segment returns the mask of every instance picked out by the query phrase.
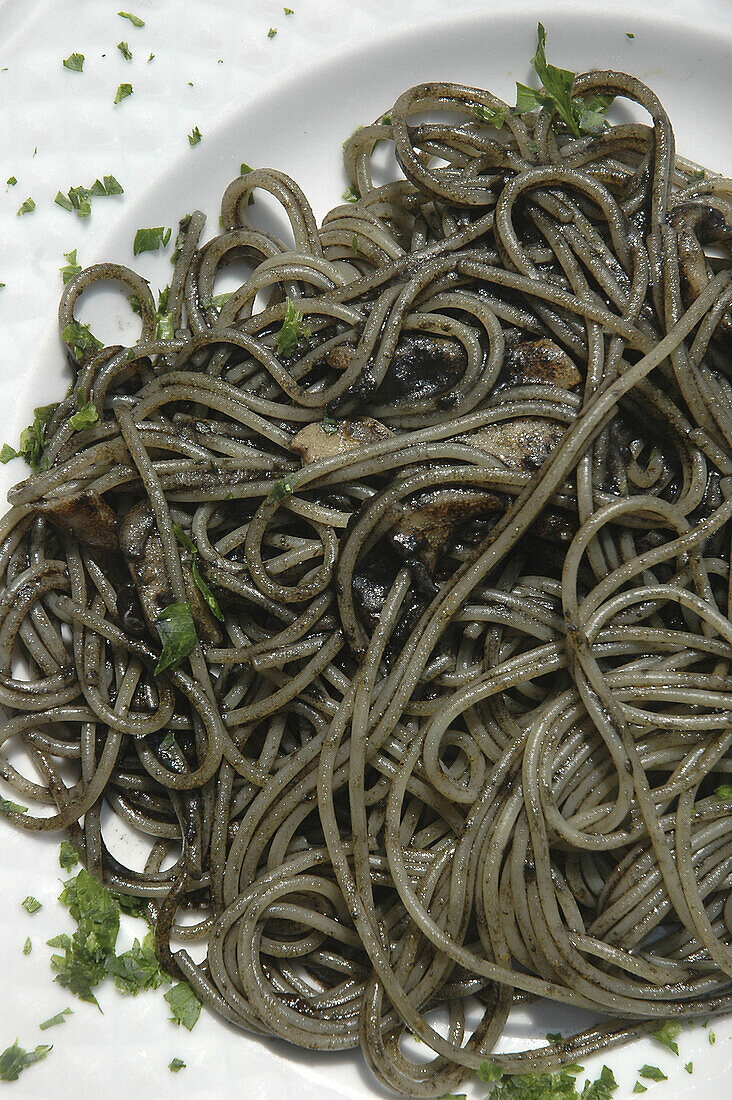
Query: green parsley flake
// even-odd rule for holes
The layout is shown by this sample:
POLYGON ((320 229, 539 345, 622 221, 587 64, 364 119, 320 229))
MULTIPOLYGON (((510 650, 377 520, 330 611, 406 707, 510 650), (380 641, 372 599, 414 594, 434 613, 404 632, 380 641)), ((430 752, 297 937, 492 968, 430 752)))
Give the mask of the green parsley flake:
POLYGON ((89 402, 82 406, 79 410, 70 417, 69 422, 72 428, 76 431, 81 431, 93 426, 99 422, 99 415, 96 408, 93 403, 89 402))
POLYGON ((202 136, 201 132, 198 126, 195 126, 192 130, 190 134, 188 134, 188 141, 191 146, 194 146, 201 142, 202 136))
POLYGON ((286 7, 283 8, 283 9, 285 16, 290 16, 294 14, 294 10, 290 8, 286 7))
POLYGON ((175 603, 167 606, 155 622, 162 644, 161 654, 154 671, 156 676, 168 669, 175 667, 191 653, 196 645, 197 639, 190 607, 187 603, 175 603))
POLYGON ((635 38, 635 34, 631 32, 626 32, 626 37, 629 39, 633 39, 635 38))
POLYGON ((134 27, 140 28, 145 26, 145 22, 137 16, 128 12, 121 11, 117 13, 119 17, 126 19, 132 23, 134 27))
POLYGON ((170 240, 171 232, 171 228, 158 227, 138 228, 133 243, 133 254, 136 255, 146 251, 155 251, 166 246, 170 240))
POLYGON ((18 1079, 20 1073, 29 1066, 45 1058, 51 1049, 52 1045, 39 1045, 32 1051, 26 1051, 20 1048, 17 1039, 14 1044, 0 1053, 0 1080, 7 1081, 14 1081, 18 1079))
POLYGON ((21 904, 26 911, 30 914, 34 914, 42 908, 42 904, 33 896, 27 896, 21 904))
POLYGON ((641 1093, 647 1091, 647 1087, 643 1085, 640 1081, 636 1081, 633 1088, 633 1093, 641 1093))
POLYGON ((141 944, 139 940, 135 939, 131 949, 118 956, 110 955, 107 961, 107 973, 114 977, 116 987, 121 994, 135 996, 142 990, 156 989, 169 979, 160 969, 155 953, 154 944, 154 935, 151 931, 146 934, 141 944))
POLYGON ((36 204, 32 197, 28 197, 20 206, 17 212, 17 216, 25 215, 35 210, 36 204))
POLYGON ((678 1056, 679 1050, 676 1040, 680 1034, 682 1029, 681 1024, 677 1022, 666 1020, 660 1030, 653 1033, 651 1037, 657 1042, 665 1046, 678 1056))
POLYGON ((86 352, 91 352, 101 349, 103 345, 91 332, 89 326, 73 320, 61 331, 61 338, 67 346, 69 351, 78 362, 83 362, 86 352))
POLYGON ((293 301, 287 296, 285 308, 285 315, 282 326, 277 336, 277 350, 280 355, 287 357, 293 354, 297 349, 298 344, 301 338, 307 340, 310 336, 310 330, 303 323, 303 315, 296 307, 293 301))
POLYGON ((334 434, 338 431, 339 425, 337 420, 326 413, 324 413, 322 420, 321 427, 325 434, 330 435, 334 434))
POLYGON ((479 1067, 477 1073, 481 1081, 488 1083, 493 1083, 501 1080, 503 1076, 503 1071, 497 1066, 485 1061, 479 1067))
POLYGON ((79 857, 77 852, 73 845, 67 841, 62 841, 60 846, 59 859, 59 864, 66 872, 70 872, 73 867, 79 862, 79 857))
POLYGON ((63 280, 64 285, 67 283, 82 270, 82 266, 77 262, 77 250, 74 249, 69 252, 64 254, 67 264, 63 267, 59 269, 63 280))
POLYGON ((17 185, 17 179, 15 176, 11 176, 6 180, 7 188, 17 185))
POLYGON ((191 555, 191 568, 192 578, 208 607, 219 621, 225 620, 218 603, 209 586, 200 573, 197 565, 198 552, 193 542, 182 528, 178 524, 173 523, 173 532, 180 543, 191 555))
MULTIPOLYGON (((28 808, 15 802, 0 798, 0 813, 4 814, 15 813, 26 813, 28 808)), ((4 443, 3 448, 3 452, 0 452, 0 460, 4 463, 15 457, 20 457, 18 453, 4 443), (7 449, 13 452, 7 457, 3 458, 2 453, 7 449)))
POLYGON ((716 1034, 712 1031, 709 1032, 708 1040, 710 1045, 714 1045, 716 1042, 716 1034))
POLYGON ((63 60, 63 67, 73 71, 82 72, 85 59, 83 54, 74 52, 68 58, 63 60))
POLYGON ((650 1080, 657 1081, 668 1080, 667 1076, 658 1067, 645 1064, 639 1071, 639 1076, 650 1080))
POLYGON ((277 34, 278 32, 277 28, 273 27, 270 27, 268 31, 267 36, 269 39, 273 39, 277 34))
POLYGON ((685 1071, 689 1074, 693 1074, 693 1061, 687 1062, 684 1066, 685 1071))
POLYGON ((347 202, 352 203, 359 202, 360 196, 356 190, 350 186, 343 191, 342 199, 347 202))
POLYGON ((504 106, 493 108, 483 105, 478 105, 473 108, 473 113, 477 119, 485 122, 492 127, 499 130, 504 126, 508 110, 508 108, 504 106))
POLYGON ((545 54, 546 34, 544 26, 539 22, 537 48, 531 63, 543 86, 540 91, 517 82, 517 99, 516 110, 522 114, 541 106, 557 114, 577 138, 584 133, 596 135, 606 127, 606 112, 612 101, 612 96, 594 95, 588 99, 578 96, 572 98, 571 91, 576 74, 547 63, 545 54))
POLYGON ((267 497, 267 502, 276 502, 284 499, 287 495, 292 493, 293 489, 293 483, 291 479, 292 475, 276 480, 267 497))
POLYGON ((148 64, 152 62, 155 58, 155 54, 154 53, 150 53, 148 58, 147 61, 148 64))
POLYGON ((34 410, 34 420, 32 424, 21 432, 18 449, 16 450, 5 443, 0 451, 0 462, 5 463, 16 457, 23 457, 34 473, 47 469, 47 464, 43 457, 46 441, 46 430, 47 424, 56 408, 56 403, 48 406, 38 407, 34 410))
POLYGON ((73 1014, 73 1010, 69 1006, 54 1016, 41 1023, 39 1026, 41 1030, 45 1030, 51 1027, 65 1023, 65 1017, 68 1015, 73 1014))
POLYGON ((563 1037, 562 1033, 547 1033, 545 1037, 548 1042, 553 1043, 559 1043, 563 1042, 563 1037))
POLYGON ((28 937, 25 941, 22 951, 25 956, 29 955, 32 951, 32 940, 28 937))
POLYGON ((172 1022, 185 1027, 191 1032, 199 1017, 201 1009, 201 1003, 189 985, 184 981, 173 986, 164 996, 170 1007, 172 1014, 170 1018, 172 1022))
POLYGON ((91 205, 90 198, 95 197, 107 197, 124 193, 124 189, 113 175, 105 175, 102 180, 96 179, 90 187, 80 185, 70 188, 67 195, 58 190, 54 202, 67 211, 74 211, 80 218, 87 218, 91 212, 91 205))
POLYGON ((131 61, 133 57, 132 53, 127 42, 125 41, 121 41, 117 44, 117 48, 126 60, 131 61))
POLYGON ((728 784, 723 784, 715 789, 715 796, 721 801, 732 800, 732 785, 728 784))
POLYGON ((186 1068, 186 1063, 179 1058, 175 1058, 170 1062, 168 1067, 170 1071, 174 1073, 178 1073, 181 1069, 186 1068))
POLYGON ((118 87, 114 100, 114 104, 117 104, 132 94, 133 94, 133 89, 131 84, 127 83, 121 83, 118 87))

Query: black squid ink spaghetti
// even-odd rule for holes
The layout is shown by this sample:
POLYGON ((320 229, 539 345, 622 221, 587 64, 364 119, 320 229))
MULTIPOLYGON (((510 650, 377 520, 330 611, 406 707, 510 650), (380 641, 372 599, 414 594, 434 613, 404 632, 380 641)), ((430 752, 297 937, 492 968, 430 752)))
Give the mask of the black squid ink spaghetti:
POLYGON ((114 890, 144 900, 161 964, 221 1016, 245 1030, 325 1052, 358 1047, 378 1079, 409 1097, 447 1094, 486 1060, 510 1074, 553 1070, 672 1021, 708 1019, 732 1006, 732 577, 732 183, 676 156, 671 123, 651 89, 621 72, 585 72, 563 89, 538 52, 542 92, 520 89, 516 109, 480 89, 435 81, 405 91, 385 117, 354 132, 344 151, 350 198, 317 224, 304 193, 282 172, 257 167, 231 182, 222 199, 220 232, 204 242, 202 213, 181 222, 171 286, 157 307, 146 282, 125 266, 98 263, 67 282, 59 322, 77 373, 70 395, 38 416, 33 475, 15 487, 0 532, 0 697, 3 746, 21 746, 38 779, 31 781, 0 756, 0 774, 24 799, 52 809, 49 817, 6 813, 13 826, 67 831, 89 871, 114 890), (521 1053, 493 1054, 513 1005, 540 997, 600 1013, 603 1021, 566 1040, 521 1053), (102 280, 116 281, 140 310, 141 335, 133 347, 100 346, 74 318, 79 296, 102 280), (100 822, 105 806, 150 845, 145 870, 127 867, 106 848, 100 822), (256 228, 256 195, 265 190, 279 202, 291 224, 292 242, 256 228), (372 167, 377 142, 392 143, 403 176, 377 186, 372 167), (217 294, 217 277, 233 262, 250 272, 233 294, 217 294), (611 100, 643 107, 644 122, 608 121, 611 100), (401 1040, 411 1032, 434 1053, 417 1063, 401 1040), (205 962, 194 963, 185 943, 206 944, 205 962))

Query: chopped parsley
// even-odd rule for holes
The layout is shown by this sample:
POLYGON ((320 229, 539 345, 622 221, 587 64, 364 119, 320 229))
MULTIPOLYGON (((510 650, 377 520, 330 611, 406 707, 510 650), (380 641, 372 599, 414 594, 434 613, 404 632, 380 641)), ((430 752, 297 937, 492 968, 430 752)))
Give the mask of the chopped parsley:
POLYGON ((667 1077, 660 1068, 646 1064, 639 1071, 639 1076, 649 1080, 658 1081, 667 1080, 667 1077))
POLYGON ((65 1022, 65 1017, 70 1014, 73 1014, 73 1010, 69 1007, 66 1007, 65 1009, 40 1024, 39 1026, 41 1030, 46 1030, 51 1027, 59 1025, 65 1022))
POLYGON ((197 639, 190 607, 187 602, 169 604, 155 622, 162 644, 161 654, 154 671, 156 675, 176 666, 192 652, 196 645, 197 639))
POLYGON ((677 1057, 679 1053, 679 1049, 676 1040, 681 1033, 682 1028, 680 1023, 673 1021, 667 1020, 659 1030, 653 1033, 651 1037, 657 1042, 669 1048, 677 1057))
POLYGON ((135 235, 133 246, 133 254, 136 255, 146 251, 155 251, 166 246, 170 240, 171 232, 171 228, 157 227, 139 228, 135 235))
POLYGON ((64 254, 67 264, 63 267, 59 269, 63 280, 64 285, 67 283, 82 270, 82 266, 77 262, 77 250, 74 249, 69 252, 64 254))
POLYGON ((503 1076, 503 1071, 497 1066, 485 1061, 479 1067, 477 1072, 479 1079, 487 1083, 493 1083, 501 1080, 503 1076))
POLYGON ((478 105, 472 108, 474 116, 481 121, 485 122, 496 129, 501 129, 505 122, 508 108, 504 107, 496 108, 491 108, 484 105, 478 105))
POLYGON ((133 56, 128 44, 126 41, 121 41, 117 44, 117 48, 126 60, 131 61, 133 56))
POLYGON ((607 1066, 603 1066, 600 1076, 594 1082, 586 1081, 581 1094, 577 1092, 575 1078, 582 1071, 582 1067, 577 1065, 567 1066, 555 1073, 541 1073, 504 1076, 500 1068, 485 1061, 478 1069, 478 1078, 487 1083, 496 1083, 490 1095, 491 1100, 610 1100, 618 1086, 613 1074, 607 1066))
POLYGON ((684 1066, 685 1071, 689 1074, 693 1074, 693 1061, 687 1062, 684 1066))
MULTIPOLYGON (((15 802, 0 798, 0 813, 8 814, 9 813, 26 813, 28 808, 15 802)), ((0 460, 4 463, 15 457, 19 457, 18 453, 12 448, 9 448, 7 444, 3 444, 3 452, 7 449, 13 453, 4 459, 0 451, 0 460)))
POLYGON ((291 479, 292 475, 276 480, 269 492, 267 498, 267 502, 276 502, 284 499, 287 495, 292 493, 293 489, 293 483, 291 479))
POLYGON ((150 53, 148 58, 147 61, 148 64, 152 62, 155 58, 155 54, 154 53, 150 53))
POLYGON ((284 13, 286 16, 290 16, 294 14, 294 10, 290 8, 286 7, 283 8, 284 13))
POLYGON ((0 451, 0 461, 4 464, 16 457, 23 457, 33 472, 37 473, 47 468, 43 455, 46 443, 46 430, 48 422, 57 406, 53 404, 48 406, 38 407, 34 410, 34 420, 32 424, 21 432, 18 449, 16 450, 5 443, 0 451))
POLYGON ((303 315, 296 307, 293 301, 288 296, 286 300, 285 315, 282 326, 277 336, 277 349, 279 354, 285 357, 292 355, 297 349, 298 344, 301 338, 307 340, 310 336, 310 330, 303 323, 303 315))
POLYGON ((133 94, 133 86, 129 83, 120 83, 117 89, 113 103, 117 104, 123 100, 133 94))
POLYGON ((32 1051, 26 1051, 19 1046, 17 1039, 14 1044, 0 1053, 0 1080, 7 1081, 14 1081, 18 1079, 20 1073, 29 1066, 45 1058, 51 1049, 52 1045, 39 1045, 32 1051))
POLYGON ((626 37, 629 39, 633 39, 635 38, 635 34, 631 32, 626 32, 626 37))
POLYGON ((191 146, 194 146, 201 142, 202 136, 201 132, 198 126, 195 126, 192 130, 190 134, 188 134, 188 141, 191 146))
POLYGON ((179 1058, 175 1058, 170 1062, 168 1067, 170 1071, 174 1073, 178 1073, 182 1069, 186 1068, 186 1063, 179 1058))
POLYGON ((73 71, 81 72, 83 68, 85 57, 82 53, 74 52, 67 58, 63 60, 63 67, 73 71))
POLYGON ((716 1034, 712 1031, 710 1031, 708 1037, 709 1045, 714 1045, 716 1042, 716 1034))
POLYGON ((35 210, 36 203, 32 197, 27 197, 17 211, 17 216, 25 215, 35 210))
POLYGON ((563 1037, 562 1033, 547 1033, 545 1037, 548 1042, 553 1043, 558 1043, 563 1042, 563 1037))
POLYGON ((543 24, 539 23, 537 48, 531 63, 543 86, 539 91, 517 82, 517 99, 516 110, 521 114, 542 106, 556 112, 577 138, 582 134, 598 134, 606 127, 606 112, 612 101, 610 96, 594 95, 588 99, 578 96, 572 98, 571 91, 576 74, 550 64, 545 60, 546 32, 543 24))
POLYGON ((51 967, 56 973, 55 980, 81 999, 98 1005, 93 990, 107 974, 107 957, 114 954, 119 925, 120 909, 109 891, 82 867, 76 877, 66 881, 59 900, 67 907, 78 926, 72 936, 62 934, 48 941, 50 946, 63 949, 64 954, 51 955, 51 967))
POLYGON ((59 864, 65 871, 70 872, 73 867, 79 862, 79 857, 77 852, 73 845, 67 841, 62 841, 60 846, 59 859, 59 864))
POLYGON ((636 1081, 633 1088, 633 1093, 641 1093, 647 1091, 647 1087, 643 1085, 640 1081, 636 1081))
POLYGON ((331 435, 338 431, 339 424, 337 420, 326 413, 324 413, 321 424, 322 429, 326 435, 331 435))
POLYGON ((348 186, 344 191, 342 196, 343 200, 347 202, 354 203, 359 201, 360 196, 356 190, 352 187, 348 186))
POLYGON ((173 523, 173 531, 180 544, 188 551, 191 556, 190 564, 193 581, 203 597, 207 605, 218 620, 225 621, 218 603, 209 586, 200 574, 197 563, 198 555, 197 548, 185 531, 178 524, 173 523))
POLYGON ((273 39, 277 34, 278 32, 277 28, 273 27, 270 27, 268 31, 267 36, 269 39, 273 39))
POLYGON ((78 362, 82 362, 87 352, 99 350, 104 345, 91 333, 89 325, 76 321, 72 321, 61 331, 61 338, 67 346, 69 351, 78 362))
POLYGON ((156 989, 169 979, 160 969, 154 950, 154 934, 148 931, 141 944, 137 938, 129 950, 117 956, 110 955, 107 960, 107 973, 114 978, 116 988, 124 995, 136 996, 141 990, 156 989))
POLYGON ((31 937, 27 937, 23 946, 23 953, 25 956, 29 955, 32 951, 32 942, 30 938, 31 937))
POLYGON ((189 985, 185 981, 175 985, 164 995, 172 1014, 170 1018, 172 1022, 185 1027, 191 1031, 199 1017, 201 1009, 201 1003, 189 985))
POLYGON ((213 308, 220 309, 232 296, 234 292, 225 292, 218 295, 215 295, 209 298, 200 299, 200 304, 201 308, 213 308))
POLYGON ((11 176, 6 180, 7 188, 17 185, 17 179, 15 176, 11 176))
POLYGON ((117 13, 119 17, 126 19, 132 23, 134 27, 140 28, 145 26, 145 21, 131 13, 121 11, 117 13))
POLYGON ((24 909, 30 914, 34 914, 42 908, 42 904, 34 897, 29 895, 21 903, 24 909))
POLYGON ((99 423, 99 416, 96 408, 93 403, 89 402, 81 407, 78 411, 71 416, 69 422, 72 428, 76 431, 81 431, 94 425, 99 423))
POLYGON ((715 789, 715 796, 721 801, 729 800, 732 799, 732 784, 723 784, 715 789))
POLYGON ((113 175, 104 175, 102 180, 96 179, 90 187, 80 185, 71 187, 66 195, 58 190, 54 202, 67 211, 73 211, 81 218, 88 217, 91 212, 91 205, 90 198, 95 197, 106 197, 124 193, 124 189, 113 175))

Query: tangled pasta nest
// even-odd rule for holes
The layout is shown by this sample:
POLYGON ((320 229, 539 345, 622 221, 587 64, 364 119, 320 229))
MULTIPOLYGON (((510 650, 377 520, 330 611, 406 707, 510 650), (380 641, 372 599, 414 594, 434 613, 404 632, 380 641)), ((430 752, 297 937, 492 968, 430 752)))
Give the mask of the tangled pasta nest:
POLYGON ((90 872, 116 890, 145 900, 161 964, 215 1011, 243 1029, 322 1051, 359 1047, 377 1077, 402 1094, 444 1094, 488 1057, 509 1073, 554 1069, 673 1019, 705 1018, 728 1010, 732 993, 732 788, 730 541, 732 534, 731 183, 675 156, 672 128, 656 96, 632 76, 596 71, 575 78, 573 97, 610 96, 640 104, 651 118, 576 136, 546 108, 521 116, 484 90, 436 82, 407 90, 386 117, 355 132, 344 151, 353 199, 329 211, 319 229, 304 193, 282 172, 258 168, 233 181, 223 196, 220 233, 202 244, 203 214, 183 219, 167 301, 157 309, 147 283, 126 267, 100 263, 70 279, 59 310, 77 381, 43 427, 38 472, 12 490, 1 534, 0 687, 4 744, 22 747, 38 778, 26 778, 2 755, 2 778, 46 813, 7 816, 25 830, 67 829, 90 872), (606 1021, 562 1042, 517 1054, 492 1054, 513 1005, 539 996, 597 1011, 606 1021), (142 332, 134 347, 97 347, 73 317, 79 295, 104 279, 136 297, 142 332), (149 845, 145 870, 125 866, 107 847, 100 822, 106 806, 149 845), (260 191, 273 195, 288 217, 292 242, 255 227, 260 191), (376 143, 392 142, 403 177, 377 186, 372 167, 376 143), (215 280, 233 261, 251 270, 235 293, 219 298, 215 280), (411 1031, 434 1052, 427 1062, 412 1057, 402 1038, 411 1031), (206 960, 194 963, 186 943, 205 942, 206 960))

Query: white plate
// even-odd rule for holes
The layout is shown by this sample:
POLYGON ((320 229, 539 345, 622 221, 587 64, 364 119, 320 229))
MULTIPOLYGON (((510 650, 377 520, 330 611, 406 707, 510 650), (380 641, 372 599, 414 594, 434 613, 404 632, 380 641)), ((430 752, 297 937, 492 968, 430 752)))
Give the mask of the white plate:
MULTIPOLYGON (((432 77, 482 85, 511 100, 515 80, 529 80, 537 17, 548 25, 550 58, 571 68, 618 67, 651 82, 672 116, 680 151, 719 170, 732 172, 727 109, 732 41, 732 14, 726 8, 696 4, 686 5, 694 20, 677 16, 681 4, 655 5, 656 15, 644 16, 635 4, 616 5, 610 18, 592 4, 493 4, 491 16, 456 17, 471 4, 454 4, 449 22, 435 22, 435 4, 409 1, 404 8, 433 20, 402 33, 388 34, 389 3, 374 3, 382 15, 368 23, 368 0, 353 0, 353 19, 342 2, 316 14, 315 0, 303 0, 297 14, 310 13, 315 23, 300 23, 300 48, 285 43, 278 54, 264 42, 268 22, 279 22, 281 36, 290 31, 279 7, 241 15, 236 33, 226 33, 239 6, 228 5, 228 22, 195 1, 175 10, 198 16, 194 29, 166 28, 158 8, 172 14, 171 3, 133 5, 158 32, 145 37, 109 13, 89 12, 87 23, 60 31, 59 5, 43 4, 33 12, 10 0, 0 7, 0 28, 16 30, 11 58, 34 78, 31 87, 15 81, 5 101, 25 130, 10 142, 34 187, 21 181, 0 210, 6 248, 1 274, 0 314, 6 370, 0 376, 0 435, 13 440, 33 405, 55 400, 67 386, 52 321, 61 251, 78 245, 83 263, 106 259, 130 263, 133 232, 141 225, 168 225, 197 205, 216 223, 220 195, 242 161, 284 169, 298 179, 321 216, 343 190, 340 143, 357 125, 381 114, 407 85, 432 77), (210 80, 219 58, 236 66, 242 25, 262 36, 250 55, 267 92, 231 101, 214 129, 214 110, 223 100, 209 93, 181 107, 188 86, 182 75, 210 80), (99 200, 87 227, 51 205, 53 193, 112 171, 127 185, 125 200, 99 200), (85 106, 93 123, 76 131, 56 102, 87 77, 85 106), (95 101, 134 75, 137 94, 107 117, 95 101), (155 79, 140 64, 129 70, 113 48, 124 37, 139 55, 157 51, 155 79), (61 69, 58 58, 83 48, 89 62, 81 77, 61 69), (15 219, 14 210, 34 188, 47 204, 26 219, 15 219), (200 121, 205 141, 189 150, 184 133, 200 121), (169 128, 180 130, 180 156, 174 154, 169 128), (35 143, 46 166, 45 176, 30 153, 35 143), (162 161, 154 156, 156 130, 161 136, 162 161), (282 79, 268 68, 279 64, 290 72, 282 79), (105 69, 99 56, 106 50, 113 54, 105 69), (339 35, 350 47, 336 53, 339 35), (54 180, 48 166, 65 173, 54 180)), ((32 838, 3 827, 0 917, 4 995, 0 1004, 0 1050, 17 1037, 25 1048, 50 1040, 56 1047, 46 1061, 28 1070, 14 1086, 13 1097, 170 1096, 285 1098, 304 1100, 365 1100, 381 1093, 355 1055, 313 1055, 247 1037, 205 1012, 192 1034, 172 1027, 160 992, 128 1000, 105 988, 100 996, 104 1014, 69 997, 52 982, 45 939, 68 928, 68 917, 58 904, 57 838, 32 838), (75 1014, 61 1028, 39 1033, 37 1024, 71 1002, 75 1014), (20 899, 33 892, 45 905, 33 918, 20 909, 20 899), (178 1055, 188 1067, 175 1077, 165 1068, 178 1055), (35 947, 27 958, 20 949, 29 935, 35 947)), ((732 1067, 731 1024, 714 1024, 715 1045, 702 1028, 682 1034, 680 1060, 648 1039, 606 1057, 621 1085, 616 1100, 630 1099, 638 1067, 647 1061, 662 1067, 670 1081, 652 1086, 658 1095, 727 1100, 732 1067), (693 1077, 682 1070, 688 1060, 694 1061, 693 1077)), ((571 1012, 550 1005, 512 1020, 503 1043, 513 1050, 543 1039, 546 1030, 571 1030, 571 1012)), ((168 282, 168 258, 146 255, 137 266, 155 284, 168 282)), ((19 463, 2 471, 4 488, 23 473, 19 463)), ((596 1075, 603 1059, 587 1059, 588 1071, 596 1075)), ((235 93, 236 81, 222 76, 228 94, 235 93)), ((250 91, 255 82, 249 72, 241 82, 250 91)), ((8 159, 6 175, 20 174, 8 159)))

